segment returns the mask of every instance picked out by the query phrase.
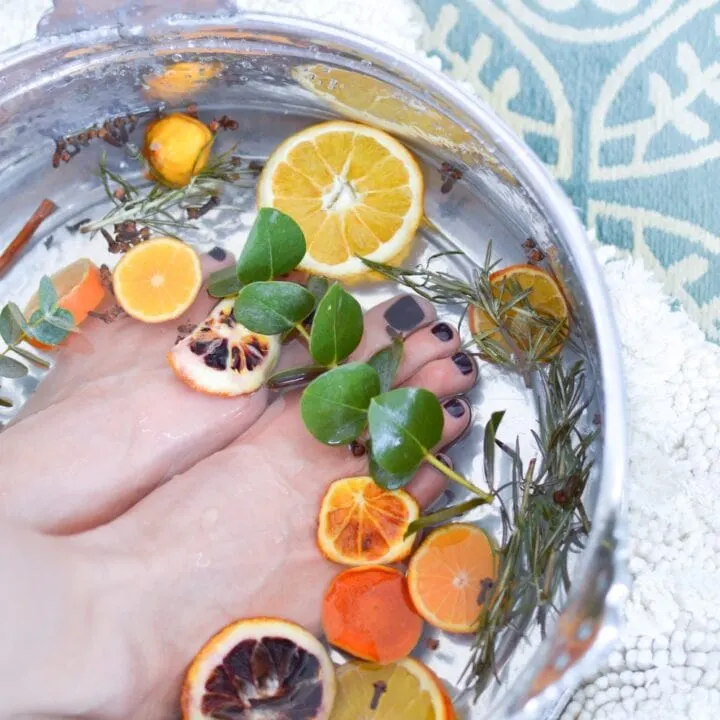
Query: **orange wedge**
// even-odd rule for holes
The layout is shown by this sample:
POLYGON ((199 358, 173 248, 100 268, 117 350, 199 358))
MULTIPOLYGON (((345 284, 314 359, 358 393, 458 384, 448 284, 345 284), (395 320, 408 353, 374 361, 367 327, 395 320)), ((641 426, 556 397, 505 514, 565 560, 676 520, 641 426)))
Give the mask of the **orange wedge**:
POLYGON ((338 691, 330 720, 358 720, 365 717, 374 720, 396 720, 403 718, 425 720, 454 720, 455 716, 451 701, 438 677, 424 664, 414 658, 406 658, 394 663, 383 665, 352 661, 337 669, 338 691))
POLYGON ((473 525, 459 523, 448 525, 435 530, 424 541, 410 560, 407 576, 409 593, 417 612, 428 622, 434 626, 449 632, 460 633, 472 633, 476 631, 486 602, 496 580, 497 570, 496 548, 489 536, 481 529, 473 525))
MULTIPOLYGON (((70 312, 76 325, 80 325, 88 316, 89 312, 97 308, 103 300, 106 292, 102 282, 101 274, 98 268, 88 258, 82 258, 70 264, 51 276, 53 284, 58 294, 58 306, 70 312)), ((37 292, 30 300, 24 310, 24 316, 29 319, 39 307, 39 300, 37 292)), ((28 342, 41 349, 47 349, 48 346, 32 338, 28 338, 28 342)))
POLYGON ((159 323, 179 317, 188 309, 199 293, 202 281, 202 271, 199 257, 195 250, 181 241, 170 238, 157 238, 139 244, 130 249, 117 264, 113 273, 113 287, 117 301, 130 316, 147 323, 159 323))
MULTIPOLYGON (((515 295, 518 290, 531 290, 526 303, 546 321, 545 325, 523 315, 520 303, 517 310, 511 309, 508 314, 509 325, 511 333, 521 350, 526 351, 539 340, 540 333, 549 333, 558 322, 565 322, 565 328, 546 349, 542 359, 549 360, 560 350, 567 333, 567 326, 569 315, 568 307, 561 288, 550 274, 532 265, 519 264, 500 269, 489 276, 495 296, 507 301, 515 295)), ((509 345, 499 332, 496 326, 484 311, 477 307, 471 307, 468 315, 470 331, 475 337, 490 332, 489 338, 500 345, 506 352, 510 352, 509 345)))
POLYGON ((419 517, 419 506, 412 496, 403 490, 390 491, 382 489, 368 475, 337 480, 330 485, 322 501, 318 524, 317 539, 321 551, 330 561, 353 566, 393 563, 408 557, 412 549, 414 538, 403 539, 410 523, 419 517))
POLYGON ((423 176, 415 158, 402 144, 383 131, 356 123, 334 121, 312 126, 288 138, 270 156, 259 179, 257 194, 258 205, 278 208, 295 219, 305 234, 307 253, 299 267, 309 272, 347 281, 368 277, 371 273, 359 257, 365 257, 378 262, 397 264, 409 254, 410 247, 423 214, 423 176))
POLYGON ((217 720, 233 718, 252 720, 269 720, 273 718, 302 718, 306 720, 328 720, 337 688, 334 667, 322 643, 306 630, 291 622, 274 618, 253 618, 236 621, 211 638, 198 654, 187 671, 181 697, 182 720, 217 720))

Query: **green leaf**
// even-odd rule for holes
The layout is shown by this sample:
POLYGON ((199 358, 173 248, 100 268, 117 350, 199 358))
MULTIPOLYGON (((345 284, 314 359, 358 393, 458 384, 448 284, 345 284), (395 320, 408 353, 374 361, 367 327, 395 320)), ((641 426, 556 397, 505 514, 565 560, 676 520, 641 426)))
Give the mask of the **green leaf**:
POLYGON ((67 338, 69 331, 58 327, 46 321, 42 310, 36 310, 29 320, 29 326, 27 332, 40 342, 49 345, 57 345, 67 338))
POLYGON ((497 431, 506 411, 496 411, 491 416, 490 420, 485 427, 484 440, 484 472, 487 485, 491 492, 494 488, 495 442, 497 431))
POLYGON ((0 356, 0 377, 2 377, 14 379, 24 377, 28 372, 27 366, 13 359, 6 356, 0 356))
POLYGON ((402 340, 398 338, 394 338, 391 345, 377 352, 369 359, 368 364, 375 368, 380 378, 381 384, 382 392, 386 392, 391 389, 403 355, 403 344, 402 340))
POLYGON ((43 276, 40 280, 38 298, 39 296, 39 309, 46 315, 51 314, 57 302, 58 298, 57 292, 51 279, 47 276, 43 276))
POLYGON ((311 276, 307 282, 307 289, 313 294, 316 299, 316 307, 328 291, 329 285, 328 279, 322 276, 311 276))
POLYGON ((311 313, 314 306, 314 298, 311 293, 301 286, 290 282, 256 282, 246 286, 241 290, 235 302, 234 311, 235 319, 251 331, 269 335, 276 335, 291 329, 311 313))
POLYGON ((45 369, 49 369, 51 364, 44 360, 33 353, 30 352, 19 346, 13 346, 11 350, 18 355, 31 362, 45 369))
POLYGON ((304 235, 299 225, 289 216, 275 209, 266 207, 260 209, 242 252, 237 262, 237 275, 242 283, 247 284, 258 281, 267 281, 294 270, 305 255, 306 247, 304 235))
POLYGON ((0 397, 0 407, 10 408, 13 407, 13 403, 9 400, 5 398, 0 397))
POLYGON ((369 461, 369 472, 376 484, 381 487, 387 490, 396 490, 405 487, 411 481, 417 471, 413 470, 407 473, 397 474, 390 473, 377 464, 371 453, 369 461))
POLYGON ((371 401, 368 414, 372 452, 377 464, 395 476, 416 470, 423 459, 441 439, 443 427, 443 412, 439 401, 433 393, 421 388, 401 388, 384 393, 371 401))
POLYGON ((22 337, 24 333, 25 321, 21 311, 15 303, 7 303, 0 313, 0 335, 7 345, 15 345, 22 337))
POLYGON ((336 283, 332 285, 318 305, 313 321, 309 348, 314 361, 324 365, 335 365, 348 357, 359 344, 363 333, 363 319, 362 308, 356 299, 336 283))
POLYGON ((301 414, 306 427, 317 439, 326 444, 344 444, 356 439, 361 435, 367 424, 367 410, 371 400, 380 392, 380 382, 376 371, 367 364, 354 362, 332 369, 315 380, 305 389, 301 401, 301 414))
POLYGON ((79 328, 76 325, 72 314, 68 311, 62 308, 55 308, 54 313, 45 315, 44 321, 52 325, 57 328, 71 332, 80 332, 79 328))
POLYGON ((411 522, 404 536, 405 539, 421 530, 432 526, 446 523, 446 522, 462 515, 477 507, 487 502, 482 498, 472 498, 470 500, 448 507, 427 515, 422 516, 415 521, 411 522))
POLYGON ((310 365, 308 366, 296 367, 281 371, 272 375, 266 382, 267 387, 272 390, 285 390, 298 389, 306 386, 315 379, 327 371, 327 367, 316 365, 310 365))
POLYGON ((238 277, 236 269, 233 265, 214 272, 209 275, 207 289, 208 294, 213 297, 221 299, 235 295, 239 292, 242 286, 238 277))

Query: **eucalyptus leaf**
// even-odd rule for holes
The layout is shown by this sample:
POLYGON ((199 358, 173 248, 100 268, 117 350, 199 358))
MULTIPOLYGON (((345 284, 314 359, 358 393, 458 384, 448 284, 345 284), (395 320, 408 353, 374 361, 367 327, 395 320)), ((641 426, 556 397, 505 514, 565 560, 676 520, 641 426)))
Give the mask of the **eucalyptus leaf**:
POLYGON ((363 319, 362 308, 356 299, 336 283, 332 285, 320 302, 315 312, 311 331, 310 352, 316 362, 325 365, 335 365, 347 358, 360 343, 363 332, 363 319))
POLYGON ((413 470, 407 473, 395 474, 389 472, 378 465, 371 453, 369 461, 369 472, 376 484, 381 487, 387 490, 396 490, 405 487, 411 481, 417 470, 413 470))
POLYGON ((45 369, 49 369, 51 364, 44 360, 33 353, 21 347, 16 345, 11 348, 12 352, 13 352, 27 360, 45 369))
POLYGON ((235 295, 240 291, 242 285, 237 275, 236 267, 230 266, 214 272, 209 275, 207 289, 208 294, 213 297, 221 299, 235 295))
POLYGON ((494 488, 495 445, 496 434, 506 411, 497 411, 492 413, 491 417, 485 428, 484 439, 484 472, 487 485, 491 492, 494 488))
POLYGON ((367 411, 371 401, 380 391, 380 382, 376 371, 366 363, 354 362, 332 369, 315 380, 305 389, 301 401, 301 414, 306 427, 317 439, 326 444, 345 444, 357 439, 365 430, 367 423, 367 411))
POLYGON ((25 322, 21 312, 15 303, 8 303, 0 312, 0 336, 8 346, 15 345, 20 340, 24 334, 23 329, 25 322))
POLYGON ((382 392, 386 392, 391 389, 398 369, 403 356, 403 344, 402 340, 398 338, 394 338, 391 345, 377 352, 369 359, 368 364, 375 368, 380 378, 382 392))
POLYGON ((51 279, 47 276, 43 276, 40 281, 38 294, 39 304, 39 309, 46 315, 51 314, 57 302, 58 298, 57 292, 51 279))
POLYGON ((0 377, 15 379, 23 377, 29 372, 25 365, 13 359, 6 356, 0 355, 0 377))
POLYGON ((315 379, 327 371, 327 367, 316 365, 296 367, 275 373, 267 380, 266 384, 269 389, 276 390, 283 390, 298 389, 306 386, 315 379))
POLYGON ((0 398, 0 407, 10 408, 13 407, 13 403, 9 400, 5 398, 1 397, 0 398))
POLYGON ((421 388, 401 388, 384 393, 371 401, 368 414, 372 452, 377 464, 394 476, 415 471, 424 458, 441 439, 443 427, 443 412, 439 401, 433 393, 421 388))
POLYGON ((58 327, 46 321, 42 310, 38 310, 33 313, 29 320, 29 326, 27 332, 40 342, 49 345, 57 345, 67 338, 69 331, 58 327))
POLYGON ((432 526, 441 524, 460 516, 481 505, 486 504, 485 500, 481 498, 473 498, 467 501, 451 506, 421 517, 411 522, 404 536, 405 539, 421 530, 432 526))
POLYGON ((273 208, 260 209, 242 252, 237 262, 236 273, 241 282, 247 284, 258 281, 267 281, 290 272, 295 269, 306 253, 305 239, 302 229, 291 217, 273 208))
POLYGON ((306 287, 312 293, 316 299, 316 307, 328 291, 329 285, 328 279, 322 276, 312 276, 308 279, 306 287))
POLYGON ((269 335, 277 335, 293 328, 313 311, 314 303, 314 296, 302 286, 289 282, 255 282, 242 288, 235 302, 234 313, 235 319, 251 331, 269 335))
POLYGON ((54 313, 45 315, 44 321, 60 329, 70 332, 80 332, 79 328, 76 325, 72 314, 68 311, 62 308, 55 308, 54 313))

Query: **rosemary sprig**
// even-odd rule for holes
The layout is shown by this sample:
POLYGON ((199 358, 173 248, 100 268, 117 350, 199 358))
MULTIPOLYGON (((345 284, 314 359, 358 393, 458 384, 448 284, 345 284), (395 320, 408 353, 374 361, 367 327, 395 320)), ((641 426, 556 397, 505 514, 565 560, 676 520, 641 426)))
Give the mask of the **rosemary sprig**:
MULTIPOLYGON (((502 367, 519 373, 529 388, 533 371, 550 360, 569 333, 566 318, 558 319, 542 313, 533 307, 528 299, 532 289, 523 289, 518 282, 510 278, 503 279, 499 284, 492 282, 491 275, 499 262, 492 262, 492 244, 489 243, 483 266, 474 268, 468 281, 448 273, 431 269, 433 262, 441 257, 465 254, 459 251, 433 255, 424 266, 409 270, 362 259, 367 266, 391 280, 407 287, 431 302, 439 304, 459 304, 480 309, 487 330, 473 335, 473 339, 478 348, 480 357, 502 367)), ((467 315, 464 311, 461 324, 467 315)))
POLYGON ((243 178, 256 176, 258 170, 253 166, 242 168, 242 159, 236 156, 233 149, 212 157, 206 166, 185 187, 175 188, 155 183, 148 189, 144 191, 107 167, 107 160, 104 154, 100 160, 98 172, 106 194, 113 206, 102 219, 84 224, 80 230, 93 236, 105 228, 119 226, 125 223, 133 223, 159 233, 175 236, 178 231, 192 229, 197 226, 183 218, 182 211, 191 206, 202 206, 210 199, 220 194, 223 185, 234 183, 243 178))
MULTIPOLYGON (((568 561, 571 553, 582 549, 590 524, 582 502, 582 496, 593 464, 588 452, 598 431, 583 432, 580 428, 588 403, 585 394, 585 376, 582 360, 567 368, 556 358, 538 372, 542 396, 538 421, 539 432, 534 433, 540 454, 539 463, 533 458, 525 469, 517 444, 513 449, 494 438, 498 423, 489 423, 487 432, 492 432, 491 440, 511 458, 512 468, 510 507, 500 500, 503 535, 498 581, 491 596, 483 608, 471 659, 467 669, 468 681, 478 696, 498 673, 516 642, 533 620, 538 624, 544 638, 549 611, 554 610, 553 600, 561 587, 569 589, 568 561)), ((504 488, 497 488, 496 494, 499 499, 504 488)))

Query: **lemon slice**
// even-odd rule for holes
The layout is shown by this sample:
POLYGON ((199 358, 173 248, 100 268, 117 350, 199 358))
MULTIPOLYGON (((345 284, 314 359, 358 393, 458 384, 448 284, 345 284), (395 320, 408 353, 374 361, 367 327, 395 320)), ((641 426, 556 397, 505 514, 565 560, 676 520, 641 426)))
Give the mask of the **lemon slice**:
POLYGON ((352 661, 337 669, 338 691, 330 720, 396 720, 403 718, 418 720, 453 720, 455 715, 452 705, 439 680, 429 668, 413 658, 407 658, 396 663, 381 665, 352 661))
POLYGON ((423 176, 415 159, 405 147, 385 132, 356 123, 336 121, 312 126, 292 136, 282 143, 268 159, 258 184, 258 205, 276 208, 289 215, 301 226, 306 238, 307 252, 299 267, 309 272, 343 280, 358 279, 370 275, 360 256, 378 262, 397 264, 409 254, 411 244, 423 214, 423 176))

